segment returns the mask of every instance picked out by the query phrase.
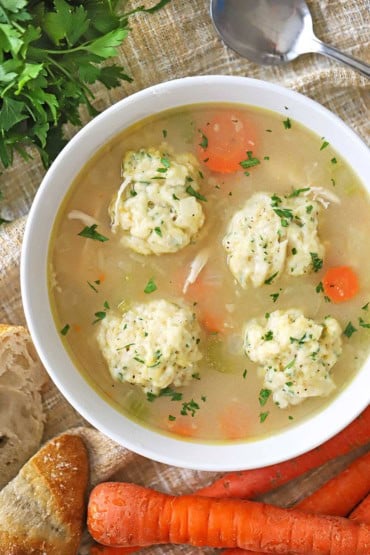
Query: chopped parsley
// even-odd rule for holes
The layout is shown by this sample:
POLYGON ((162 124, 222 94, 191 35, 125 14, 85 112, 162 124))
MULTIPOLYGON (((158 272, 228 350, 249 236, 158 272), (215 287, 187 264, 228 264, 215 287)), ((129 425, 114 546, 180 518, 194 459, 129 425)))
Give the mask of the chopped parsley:
POLYGON ((272 282, 276 277, 278 274, 278 272, 276 272, 267 279, 264 282, 264 284, 268 285, 272 283, 272 282))
POLYGON ((90 226, 87 226, 84 228, 82 230, 78 235, 79 236, 90 239, 102 242, 108 241, 109 239, 98 232, 96 231, 97 227, 97 224, 94 224, 90 226))
POLYGON ((156 227, 155 226, 154 231, 158 236, 162 237, 162 231, 160 227, 156 227))
POLYGON ((304 187, 306 188, 294 189, 287 197, 287 198, 291 198, 298 197, 301 193, 306 192, 310 190, 310 187, 304 187))
POLYGON ((134 359, 134 360, 142 364, 145 364, 144 360, 137 356, 136 356, 132 358, 134 359))
POLYGON ((66 336, 70 329, 70 325, 68 324, 66 324, 60 331, 60 333, 64 336, 66 336))
POLYGON ((201 129, 198 129, 198 130, 201 135, 201 142, 199 144, 200 147, 205 150, 206 149, 208 148, 208 139, 204 133, 203 133, 201 129))
POLYGON ((172 198, 175 200, 181 200, 174 194, 173 193, 172 198))
POLYGON ((292 126, 290 118, 289 117, 285 120, 283 120, 283 124, 285 129, 291 129, 292 126))
MULTIPOLYGON (((98 293, 98 289, 89 281, 87 281, 87 283, 92 290, 97 293, 98 293)), ((96 282, 97 281, 93 282, 96 283, 96 282)))
POLYGON ((268 161, 269 159, 270 161, 270 157, 268 156, 264 156, 264 160, 268 161))
POLYGON ((293 417, 294 416, 288 415, 288 419, 291 420, 293 420, 295 418, 293 417))
POLYGON ((181 415, 186 416, 190 414, 193 418, 195 415, 196 411, 200 409, 200 407, 198 403, 196 403, 192 398, 191 401, 182 403, 182 408, 180 412, 181 415))
POLYGON ((331 160, 332 165, 333 164, 337 164, 337 160, 334 156, 331 160))
POLYGON ((247 376, 247 371, 248 373, 247 369, 244 369, 242 376, 244 380, 247 376))
POLYGON ((362 305, 361 310, 367 311, 370 303, 369 302, 367 303, 363 306, 362 305))
POLYGON ((110 309, 110 307, 108 301, 105 301, 103 306, 105 307, 103 308, 110 309))
POLYGON ((275 303, 278 299, 280 294, 279 292, 277 293, 273 293, 269 295, 272 299, 272 301, 275 303))
POLYGON ((273 131, 271 129, 266 129, 265 131, 270 133, 273 131))
POLYGON ((95 324, 102 320, 106 317, 106 312, 104 311, 97 311, 99 312, 95 312, 94 315, 96 319, 93 322, 93 324, 95 324))
POLYGON ((252 151, 246 151, 247 157, 248 158, 240 162, 240 166, 241 165, 243 169, 247 169, 258 165, 260 164, 260 160, 258 158, 254 157, 252 151))
POLYGON ((202 201, 207 202, 207 201, 206 197, 199 193, 198 191, 194 190, 192 186, 190 185, 189 184, 185 191, 191 196, 193 196, 199 200, 202 201))
POLYGON ((271 390, 267 389, 261 389, 259 393, 259 403, 261 407, 264 406, 267 402, 272 392, 271 390))
POLYGON ((156 395, 151 392, 147 392, 147 399, 149 402, 153 402, 156 398, 165 396, 170 397, 172 401, 178 401, 182 400, 182 393, 173 390, 169 387, 166 387, 160 391, 158 395, 156 395))
POLYGON ((261 413, 260 413, 259 417, 260 421, 260 423, 263 423, 265 421, 269 414, 269 411, 261 413))
POLYGON ((165 167, 163 168, 170 168, 171 164, 171 163, 168 157, 166 156, 162 156, 160 160, 162 165, 165 167))
POLYGON ((364 328, 368 328, 369 330, 370 326, 370 323, 365 322, 360 316, 359 321, 359 325, 364 328))
POLYGON ((320 148, 320 151, 324 150, 325 148, 329 146, 329 142, 325 140, 324 140, 320 148))
POLYGON ((306 207, 306 213, 309 214, 311 213, 313 209, 313 205, 309 205, 307 206, 306 207))
POLYGON ((357 328, 354 327, 351 322, 348 322, 347 326, 346 327, 343 332, 343 333, 346 337, 350 338, 353 334, 354 333, 358 331, 357 328))
POLYGON ((336 183, 334 179, 332 178, 331 177, 331 182, 334 187, 336 186, 336 183))
POLYGON ((296 255, 298 251, 297 250, 294 246, 291 250, 292 255, 296 255))
POLYGON ((157 290, 157 286, 155 283, 153 278, 150 278, 146 285, 144 289, 144 293, 148 294, 152 293, 157 290))
POLYGON ((202 379, 200 377, 200 376, 199 372, 192 374, 192 378, 198 380, 202 379))
POLYGON ((273 339, 273 332, 272 330, 268 330, 264 336, 261 338, 265 341, 269 341, 273 339))
POLYGON ((204 175, 203 174, 199 169, 198 173, 200 178, 203 179, 204 179, 204 175))
POLYGON ((166 138, 167 136, 167 131, 168 130, 164 129, 162 131, 163 138, 166 138))
POLYGON ((323 264, 323 260, 320 258, 319 257, 317 253, 314 253, 310 252, 311 259, 314 272, 317 272, 322 268, 323 264))
POLYGON ((322 282, 320 281, 318 285, 317 285, 315 289, 317 293, 323 292, 324 290, 324 288, 322 282))
POLYGON ((172 415, 169 415, 168 418, 169 421, 175 421, 176 419, 176 417, 172 415))
POLYGON ((305 343, 306 335, 308 334, 304 333, 301 338, 290 337, 290 342, 293 343, 298 343, 298 345, 303 345, 305 343))

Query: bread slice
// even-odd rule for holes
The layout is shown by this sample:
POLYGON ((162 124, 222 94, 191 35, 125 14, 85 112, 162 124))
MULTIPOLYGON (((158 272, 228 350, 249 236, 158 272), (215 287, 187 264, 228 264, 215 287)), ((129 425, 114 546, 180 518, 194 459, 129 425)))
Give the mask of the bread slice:
POLYGON ((47 378, 46 374, 36 353, 27 329, 21 326, 15 326, 0 324, 0 489, 14 477, 22 466, 39 448, 44 430, 44 417, 41 394, 41 389, 47 378))
POLYGON ((25 464, 19 473, 0 493, 0 555, 76 555, 80 542, 85 514, 85 496, 88 480, 88 457, 86 448, 80 437, 70 434, 63 434, 47 443, 42 449, 25 464))

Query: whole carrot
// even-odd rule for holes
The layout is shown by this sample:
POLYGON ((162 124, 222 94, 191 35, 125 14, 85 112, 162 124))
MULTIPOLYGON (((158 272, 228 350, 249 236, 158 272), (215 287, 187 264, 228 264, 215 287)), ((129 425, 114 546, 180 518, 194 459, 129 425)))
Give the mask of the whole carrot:
POLYGON ((281 485, 312 469, 317 467, 332 459, 345 454, 354 449, 370 442, 370 405, 366 410, 341 432, 320 446, 302 455, 285 462, 262 468, 228 473, 210 485, 198 491, 197 494, 212 497, 226 497, 253 498, 281 485))
POLYGON ((187 495, 175 497, 133 484, 109 482, 101 484, 95 487, 90 496, 88 508, 88 526, 90 533, 95 540, 105 545, 120 546, 163 544, 168 543, 215 547, 236 547, 269 553, 327 555, 368 555, 370 551, 370 527, 340 517, 320 516, 296 510, 283 509, 267 504, 235 499, 218 499, 187 495))
MULTIPOLYGON (((370 490, 370 451, 364 455, 356 459, 348 467, 326 483, 320 488, 312 494, 295 505, 294 508, 313 513, 341 516, 345 516, 367 495, 370 490)), ((363 510, 360 510, 361 505, 357 509, 359 514, 353 518, 359 522, 364 522, 370 525, 370 495, 367 508, 364 503, 363 510), (361 517, 364 513, 369 515, 367 521, 361 517)), ((226 549, 222 555, 263 555, 263 553, 256 553, 248 550, 236 549, 226 549)))

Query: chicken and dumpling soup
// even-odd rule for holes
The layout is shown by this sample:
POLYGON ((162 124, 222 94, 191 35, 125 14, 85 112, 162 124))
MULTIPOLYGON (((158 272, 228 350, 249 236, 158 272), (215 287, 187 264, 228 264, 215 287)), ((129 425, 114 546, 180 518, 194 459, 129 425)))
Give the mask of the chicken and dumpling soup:
POLYGON ((367 239, 370 233, 370 204, 367 192, 347 163, 332 149, 329 138, 316 136, 291 118, 287 107, 286 116, 244 105, 215 104, 188 106, 157 114, 125 130, 97 152, 75 179, 56 219, 49 254, 50 294, 56 325, 76 367, 101 396, 122 413, 145 426, 168 434, 210 442, 245 440, 276 433, 317 412, 343 390, 363 364, 370 349, 370 258, 367 254, 367 239))

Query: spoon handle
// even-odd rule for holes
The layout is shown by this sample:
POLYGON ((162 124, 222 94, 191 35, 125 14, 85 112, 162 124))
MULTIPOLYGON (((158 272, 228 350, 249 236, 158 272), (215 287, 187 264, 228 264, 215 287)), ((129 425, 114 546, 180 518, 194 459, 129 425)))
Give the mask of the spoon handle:
POLYGON ((370 77, 370 65, 342 52, 336 48, 330 45, 323 42, 315 37, 314 42, 316 47, 315 51, 325 55, 335 60, 343 63, 356 70, 366 77, 370 77))

